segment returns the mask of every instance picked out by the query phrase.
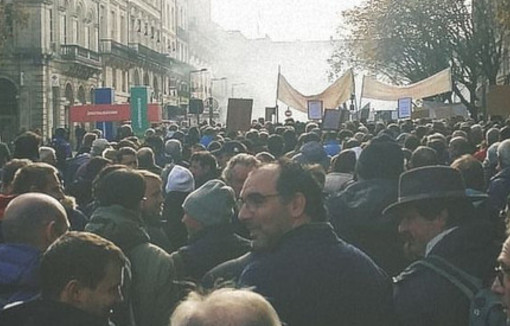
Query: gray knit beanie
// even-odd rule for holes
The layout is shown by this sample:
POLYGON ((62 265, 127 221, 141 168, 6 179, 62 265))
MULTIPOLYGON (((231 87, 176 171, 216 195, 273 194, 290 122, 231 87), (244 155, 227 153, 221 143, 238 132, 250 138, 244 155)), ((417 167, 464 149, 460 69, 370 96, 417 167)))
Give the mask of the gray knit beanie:
POLYGON ((235 203, 235 197, 233 189, 225 184, 222 180, 214 179, 209 181, 193 192, 188 195, 182 206, 185 212, 194 219, 200 222, 205 226, 209 226, 227 223, 229 223, 232 216, 235 203))

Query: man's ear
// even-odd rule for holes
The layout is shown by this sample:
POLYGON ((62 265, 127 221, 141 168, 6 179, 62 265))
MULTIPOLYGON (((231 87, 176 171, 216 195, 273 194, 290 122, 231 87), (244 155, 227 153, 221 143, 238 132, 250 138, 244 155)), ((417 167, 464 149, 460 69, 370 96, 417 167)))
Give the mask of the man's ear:
POLYGON ((54 242, 56 240, 63 234, 62 229, 58 224, 56 220, 53 220, 46 225, 44 231, 45 239, 43 239, 47 242, 48 246, 54 242))
POLYGON ((301 216, 305 213, 306 201, 305 195, 299 192, 293 196, 293 197, 289 204, 290 211, 293 218, 296 218, 301 216))
POLYGON ((82 296, 81 296, 83 288, 82 287, 79 283, 78 280, 73 279, 68 282, 64 287, 60 294, 60 301, 76 306, 76 304, 80 304, 82 300, 82 296))

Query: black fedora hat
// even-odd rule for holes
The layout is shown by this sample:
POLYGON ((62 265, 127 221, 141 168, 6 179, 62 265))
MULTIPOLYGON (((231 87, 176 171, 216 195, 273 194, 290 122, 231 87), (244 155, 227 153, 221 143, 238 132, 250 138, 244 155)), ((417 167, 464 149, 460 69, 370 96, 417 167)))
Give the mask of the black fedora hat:
POLYGON ((416 168, 401 174, 399 182, 398 200, 384 209, 383 214, 390 214, 399 208, 407 204, 424 200, 437 199, 443 198, 450 199, 455 199, 478 200, 488 197, 484 194, 477 194, 468 196, 466 193, 465 184, 459 171, 447 166, 425 166, 427 167, 416 168))

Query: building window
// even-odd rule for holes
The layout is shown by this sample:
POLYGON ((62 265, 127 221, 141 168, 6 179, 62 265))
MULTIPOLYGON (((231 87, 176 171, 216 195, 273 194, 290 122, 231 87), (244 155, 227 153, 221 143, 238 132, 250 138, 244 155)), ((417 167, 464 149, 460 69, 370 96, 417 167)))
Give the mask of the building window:
POLYGON ((175 9, 173 6, 171 9, 171 17, 170 28, 173 32, 175 29, 175 9))
POLYGON ((67 18, 65 14, 62 14, 60 18, 60 40, 61 44, 67 44, 67 18))
POLYGON ((122 90, 123 92, 127 92, 127 72, 123 71, 122 72, 122 90))
POLYGON ((89 49, 92 49, 91 44, 90 27, 88 24, 85 28, 84 35, 84 40, 83 45, 89 49))
POLYGON ((53 11, 51 8, 49 11, 49 23, 50 35, 49 33, 50 42, 53 43, 54 41, 54 28, 53 23, 54 25, 53 11))
POLYGON ((124 15, 122 15, 120 21, 120 27, 121 37, 120 42, 124 44, 126 43, 126 30, 125 24, 126 20, 124 15))
POLYGON ((72 25, 73 23, 73 41, 72 39, 73 44, 79 44, 79 33, 78 22, 77 18, 73 18, 72 25))
POLYGON ((116 40, 117 34, 117 26, 116 17, 116 13, 115 11, 111 11, 111 18, 110 22, 111 30, 111 34, 110 36, 112 40, 116 40))
POLYGON ((117 87, 117 70, 114 68, 112 68, 112 88, 116 89, 117 87))

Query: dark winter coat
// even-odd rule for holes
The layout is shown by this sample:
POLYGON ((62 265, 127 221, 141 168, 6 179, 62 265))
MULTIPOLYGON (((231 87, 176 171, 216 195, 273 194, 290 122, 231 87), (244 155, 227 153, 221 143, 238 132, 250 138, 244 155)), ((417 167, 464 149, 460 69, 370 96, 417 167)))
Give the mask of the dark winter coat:
MULTIPOLYGON (((394 299, 396 312, 402 326, 449 326, 468 325, 469 300, 463 293, 447 280, 433 271, 419 265, 409 270, 405 271, 397 277, 394 286, 394 299)), ((448 234, 434 246, 429 254, 439 256, 471 275, 483 280, 488 285, 492 280, 492 273, 500 247, 494 242, 495 234, 493 226, 485 221, 473 221, 466 225, 459 227, 448 234)))
POLYGON ((282 320, 290 326, 307 326, 314 325, 329 326, 394 325, 391 298, 391 285, 387 276, 375 263, 359 250, 338 238, 329 223, 314 223, 301 226, 285 234, 275 249, 269 252, 253 253, 233 262, 232 268, 237 270, 239 262, 246 264, 241 273, 239 280, 241 286, 254 287, 255 291, 263 295, 272 303, 282 320))
POLYGON ((163 229, 174 248, 179 248, 187 244, 188 234, 185 226, 182 222, 184 211, 182 207, 183 202, 189 194, 189 192, 172 191, 165 195, 165 200, 162 215, 162 219, 164 220, 163 229))
POLYGON ((16 305, 0 312, 0 325, 5 326, 109 326, 108 319, 99 318, 70 305, 54 301, 44 300, 39 299, 19 305, 16 305))
POLYGON ((327 199, 326 204, 329 215, 330 221, 340 238, 362 250, 390 275, 397 275, 408 265, 408 261, 404 258, 403 247, 398 234, 398 221, 389 217, 383 216, 382 210, 397 200, 398 192, 398 181, 386 179, 372 179, 355 182, 342 191, 332 195, 327 199))
POLYGON ((488 201, 489 205, 499 211, 504 209, 507 202, 507 198, 510 193, 510 168, 505 168, 490 179, 487 192, 488 196, 489 196, 488 201))
POLYGON ((136 325, 141 326, 167 326, 170 314, 175 303, 177 294, 174 283, 175 271, 173 262, 169 255, 162 249, 151 244, 142 219, 136 212, 117 205, 105 207, 97 207, 85 229, 108 239, 120 247, 130 260, 132 271, 132 285, 131 292, 136 325))
POLYGON ((176 252, 171 255, 174 260, 179 280, 187 277, 199 282, 205 273, 214 267, 224 262, 242 255, 249 251, 250 245, 249 241, 235 234, 231 225, 227 224, 208 227, 202 230, 190 238, 189 244, 181 248, 176 252))

